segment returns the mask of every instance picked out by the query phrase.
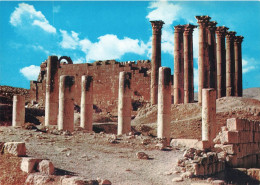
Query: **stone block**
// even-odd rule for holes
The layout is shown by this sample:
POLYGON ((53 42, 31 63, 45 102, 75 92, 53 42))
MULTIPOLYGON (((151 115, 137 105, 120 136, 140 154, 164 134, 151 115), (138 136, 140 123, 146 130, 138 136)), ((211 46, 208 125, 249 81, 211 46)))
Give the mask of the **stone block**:
POLYGON ((260 181, 260 169, 258 168, 252 168, 247 170, 247 175, 256 180, 260 181))
POLYGON ((16 156, 26 156, 26 147, 24 142, 8 142, 4 144, 4 153, 8 153, 12 154, 16 156))
POLYGON ((70 178, 65 178, 61 179, 61 185, 84 185, 85 183, 85 182, 84 178, 80 177, 68 177, 70 178))
POLYGON ((231 119, 227 119, 227 127, 229 131, 241 131, 245 129, 245 121, 241 119, 233 118, 229 118, 231 119))
POLYGON ((37 166, 41 160, 42 159, 38 159, 27 157, 23 157, 25 158, 22 158, 21 166, 21 170, 27 173, 31 173, 35 171, 36 171, 37 167, 37 166))
POLYGON ((222 147, 223 151, 227 153, 228 154, 237 154, 238 152, 238 145, 234 144, 233 145, 231 144, 227 145, 223 145, 222 147))
POLYGON ((220 139, 221 143, 224 144, 235 144, 239 143, 239 132, 237 131, 224 131, 221 136, 220 139))
POLYGON ((225 181, 221 180, 215 180, 210 183, 213 185, 225 185, 225 181))
MULTIPOLYGON (((201 149, 201 150, 210 148, 211 146, 210 142, 208 141, 197 141, 199 142, 195 143, 194 147, 197 149, 201 149)), ((213 146, 213 143, 212 144, 213 146)))
POLYGON ((42 174, 38 173, 33 173, 31 174, 30 174, 27 178, 25 182, 25 185, 45 185, 50 184, 53 179, 47 175, 42 174))
POLYGON ((38 164, 38 168, 37 166, 38 171, 44 174, 50 175, 54 174, 55 170, 53 163, 48 160, 43 160, 38 164))

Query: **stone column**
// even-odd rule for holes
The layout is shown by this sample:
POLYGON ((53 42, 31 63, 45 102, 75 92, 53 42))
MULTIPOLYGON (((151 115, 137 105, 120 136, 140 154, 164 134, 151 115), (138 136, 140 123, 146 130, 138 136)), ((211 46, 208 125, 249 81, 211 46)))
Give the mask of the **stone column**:
POLYGON ((59 106, 58 125, 58 130, 66 130, 72 132, 74 129, 74 99, 75 81, 73 76, 69 76, 63 75, 61 77, 60 75, 59 94, 59 106))
POLYGON ((45 113, 45 126, 53 125, 57 125, 58 109, 58 82, 57 71, 59 66, 58 57, 56 56, 49 56, 47 62, 47 72, 46 83, 46 87, 45 113))
POLYGON ((177 104, 184 103, 184 62, 183 43, 183 36, 184 26, 180 25, 176 25, 178 26, 174 26, 174 69, 174 104, 177 104))
POLYGON ((159 76, 158 95, 158 107, 157 126, 157 137, 160 138, 164 138, 166 139, 168 144, 170 143, 170 131, 171 111, 171 69, 167 67, 160 67, 159 70, 159 76))
POLYGON ((25 97, 22 95, 14 95, 13 98, 13 104, 12 121, 12 126, 15 127, 23 126, 25 122, 25 97))
POLYGON ((117 130, 118 135, 123 135, 121 134, 129 133, 131 130, 131 112, 132 108, 131 101, 131 73, 129 72, 120 72, 119 75, 119 85, 118 104, 118 132, 117 130))
POLYGON ((241 45, 244 37, 242 36, 236 36, 234 39, 234 44, 235 66, 235 81, 234 85, 235 89, 235 96, 240 96, 241 98, 243 94, 242 81, 242 54, 241 45))
POLYGON ((208 23, 211 18, 212 17, 206 16, 196 16, 197 21, 198 19, 199 29, 199 49, 198 68, 198 74, 199 78, 198 85, 198 102, 201 103, 202 99, 202 89, 204 88, 208 88, 209 86, 209 82, 208 75, 209 77, 208 52, 208 34, 207 29, 208 23))
POLYGON ((151 81, 151 95, 150 93, 151 104, 157 104, 158 94, 158 74, 159 68, 161 65, 161 30, 164 23, 163 21, 150 21, 152 25, 153 32, 152 45, 152 60, 151 65, 152 63, 151 81))
POLYGON ((215 34, 217 22, 213 21, 210 21, 208 24, 208 38, 209 56, 209 88, 214 88, 216 91, 217 87, 217 69, 216 52, 216 38, 215 34))
POLYGON ((89 131, 92 131, 93 113, 93 80, 92 76, 82 76, 81 87, 81 108, 80 113, 81 111, 80 122, 80 127, 81 127, 89 131))
POLYGON ((184 46, 184 103, 190 103, 194 102, 194 92, 193 71, 193 35, 192 35, 194 28, 198 27, 190 24, 186 24, 184 28, 184 35, 183 33, 184 42, 183 40, 184 46))
POLYGON ((228 28, 224 26, 219 26, 221 27, 217 27, 216 31, 217 39, 217 98, 220 98, 226 96, 226 59, 225 40, 225 35, 227 31, 230 28, 228 28))
POLYGON ((226 35, 226 96, 234 96, 234 67, 235 69, 234 62, 234 37, 236 33, 237 32, 229 31, 226 35))
POLYGON ((216 92, 214 89, 210 88, 211 89, 203 89, 202 92, 202 141, 209 141, 209 144, 212 145, 213 143, 213 139, 215 138, 216 134, 215 128, 216 126, 216 92))

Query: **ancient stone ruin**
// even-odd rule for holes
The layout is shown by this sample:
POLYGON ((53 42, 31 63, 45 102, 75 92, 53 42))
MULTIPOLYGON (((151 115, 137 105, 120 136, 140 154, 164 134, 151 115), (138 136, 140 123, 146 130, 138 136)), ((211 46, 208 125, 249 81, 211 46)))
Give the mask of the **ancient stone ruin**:
MULTIPOLYGON (((80 107, 80 128, 92 132, 93 112, 97 110, 115 115, 118 119, 117 130, 117 136, 132 133, 131 126, 132 112, 136 111, 135 102, 143 103, 145 102, 157 107, 157 138, 162 140, 161 150, 165 150, 168 146, 183 145, 190 148, 178 162, 179 167, 183 171, 191 173, 196 176, 203 176, 216 174, 224 171, 226 167, 260 167, 260 122, 236 119, 228 119, 226 126, 221 128, 221 132, 217 133, 216 122, 216 99, 227 96, 242 96, 242 55, 241 44, 243 40, 243 36, 236 36, 236 32, 230 31, 224 26, 217 27, 217 22, 211 20, 210 16, 196 16, 199 26, 188 24, 174 26, 174 73, 172 77, 170 68, 161 66, 161 33, 164 21, 151 21, 152 27, 152 55, 151 62, 147 60, 120 62, 114 60, 98 61, 92 63, 76 64, 68 57, 49 56, 41 65, 41 71, 37 81, 31 81, 30 98, 32 102, 40 102, 45 105, 45 126, 57 125, 58 130, 74 132, 74 107, 80 107), (183 140, 176 138, 171 140, 172 136, 170 131, 171 123, 171 105, 194 103, 193 40, 193 32, 198 26, 199 32, 199 46, 199 54, 198 69, 199 73, 198 96, 198 102, 201 107, 202 126, 201 133, 201 140, 183 140)), ((21 126, 24 122, 24 99, 19 96, 14 96, 13 107, 13 126, 21 126), (22 110, 18 113, 17 109, 22 110)))

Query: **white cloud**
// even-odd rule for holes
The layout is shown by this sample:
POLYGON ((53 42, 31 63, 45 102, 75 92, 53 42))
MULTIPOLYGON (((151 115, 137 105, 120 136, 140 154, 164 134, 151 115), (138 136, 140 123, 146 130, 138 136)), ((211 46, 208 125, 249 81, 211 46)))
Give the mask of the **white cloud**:
POLYGON ((25 67, 21 69, 20 68, 20 73, 21 73, 29 80, 37 80, 40 70, 40 66, 30 65, 32 66, 25 67))
POLYGON ((82 57, 79 58, 75 60, 73 60, 73 64, 76 64, 85 63, 85 59, 82 57))
POLYGON ((49 55, 50 52, 42 47, 41 45, 31 45, 28 47, 31 47, 35 50, 44 52, 46 55, 49 55))
POLYGON ((166 1, 157 1, 159 2, 154 2, 150 3, 149 9, 154 9, 145 17, 148 18, 150 20, 163 20, 167 26, 173 23, 173 21, 177 20, 179 16, 181 8, 179 5, 176 5, 172 3, 170 3, 166 1))
POLYGON ((20 3, 18 7, 16 7, 14 11, 11 15, 10 19, 10 23, 14 26, 22 26, 22 27, 27 25, 36 26, 42 29, 47 32, 52 33, 56 33, 56 28, 55 28, 51 25, 50 25, 48 21, 42 13, 41 11, 36 11, 34 7, 35 6, 30 5, 26 3, 20 3))
POLYGON ((194 29, 193 36, 193 56, 194 58, 198 58, 199 54, 199 30, 198 29, 194 29))
POLYGON ((92 44, 91 41, 88 40, 88 39, 84 39, 80 41, 79 44, 81 48, 82 51, 86 53, 90 48, 92 44))
POLYGON ((98 38, 99 41, 95 43, 92 43, 87 53, 87 61, 91 60, 95 60, 116 59, 120 59, 124 54, 129 53, 133 53, 141 55, 145 53, 146 47, 146 46, 143 42, 138 40, 139 39, 133 39, 126 37, 122 39, 118 39, 117 35, 108 34, 98 38))
POLYGON ((242 59, 242 73, 247 73, 251 71, 256 69, 257 68, 256 66, 258 65, 254 58, 251 58, 247 60, 246 59, 242 59))
POLYGON ((71 30, 71 34, 68 34, 68 32, 64 30, 60 30, 60 31, 62 35, 62 41, 60 43, 61 47, 65 49, 76 49, 79 45, 79 41, 78 34, 76 32, 72 31, 71 30))

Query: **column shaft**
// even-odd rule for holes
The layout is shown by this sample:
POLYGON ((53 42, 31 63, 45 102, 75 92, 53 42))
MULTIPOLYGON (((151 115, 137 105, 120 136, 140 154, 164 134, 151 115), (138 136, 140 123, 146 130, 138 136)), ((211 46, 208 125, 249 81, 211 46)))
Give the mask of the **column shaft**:
POLYGON ((228 29, 227 27, 221 26, 222 27, 217 27, 216 31, 217 37, 217 98, 220 98, 226 96, 226 59, 225 40, 225 34, 228 29))
POLYGON ((93 80, 92 76, 82 76, 81 87, 81 106, 80 127, 81 127, 89 131, 92 131, 93 113, 93 80))
POLYGON ((226 96, 234 96, 234 67, 235 69, 234 62, 234 40, 233 38, 235 34, 235 32, 227 32, 226 37, 226 96))
POLYGON ((119 75, 119 81, 118 108, 118 129, 117 131, 118 135, 123 135, 121 134, 129 133, 131 130, 131 112, 132 108, 131 99, 131 73, 127 72, 120 72, 119 75))
POLYGON ((73 76, 69 76, 64 75, 60 76, 59 93, 59 105, 58 124, 58 130, 66 130, 72 132, 74 129, 74 95, 75 85, 75 81, 73 76))
POLYGON ((45 97, 46 95, 45 106, 45 126, 53 125, 57 125, 58 109, 58 81, 57 72, 59 63, 58 61, 58 57, 56 56, 49 56, 47 62, 47 69, 46 88, 46 92, 45 97))
POLYGON ((157 137, 160 138, 164 138, 166 139, 168 144, 170 143, 170 133, 171 127, 170 129, 171 113, 171 69, 166 67, 160 67, 159 71, 159 75, 158 100, 158 108, 157 127, 157 137))
POLYGON ((161 65, 161 33, 162 25, 165 23, 162 21, 150 21, 152 25, 153 32, 152 43, 152 61, 151 82, 151 93, 150 97, 151 101, 151 104, 157 104, 158 94, 158 72, 159 68, 161 65))
POLYGON ((197 26, 192 25, 188 24, 189 25, 185 25, 184 34, 183 33, 184 41, 184 103, 190 103, 194 102, 194 83, 193 76, 194 78, 193 67, 193 37, 192 35, 193 29, 197 27, 197 26))
POLYGON ((209 68, 208 61, 209 63, 208 56, 208 34, 207 29, 208 23, 211 18, 208 16, 196 16, 197 21, 198 19, 199 29, 199 49, 198 68, 198 74, 199 78, 198 87, 198 102, 201 103, 202 99, 202 89, 205 88, 209 87, 209 78, 208 80, 209 72, 209 68))
POLYGON ((213 139, 215 138, 216 134, 215 130, 216 124, 216 91, 213 89, 203 89, 202 92, 202 141, 209 141, 210 145, 214 144, 213 143, 213 139))
POLYGON ((179 25, 174 27, 175 28, 174 37, 174 104, 177 104, 184 103, 184 62, 183 43, 183 26, 179 25))
POLYGON ((13 98, 13 104, 12 121, 12 126, 14 127, 19 126, 23 126, 25 122, 25 97, 21 95, 14 95, 13 98))
POLYGON ((234 88, 234 92, 235 96, 239 96, 242 97, 242 57, 241 44, 243 40, 243 37, 241 36, 236 36, 234 39, 234 48, 235 68, 235 72, 234 76, 235 76, 234 88))

